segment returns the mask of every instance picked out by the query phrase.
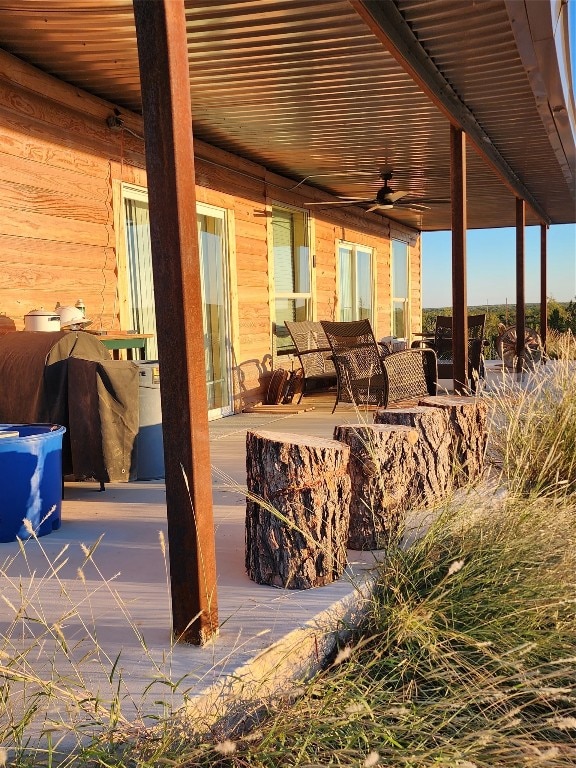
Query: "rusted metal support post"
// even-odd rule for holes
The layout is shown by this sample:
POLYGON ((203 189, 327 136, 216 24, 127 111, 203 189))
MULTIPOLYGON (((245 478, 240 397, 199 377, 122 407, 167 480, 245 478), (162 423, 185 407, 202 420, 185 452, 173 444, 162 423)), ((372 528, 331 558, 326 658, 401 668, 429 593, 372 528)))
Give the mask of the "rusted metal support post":
POLYGON ((546 351, 547 335, 547 226, 541 223, 540 232, 540 334, 543 347, 546 351))
POLYGON ((516 198, 516 332, 517 336, 516 347, 516 354, 517 358, 516 369, 517 373, 521 373, 523 368, 525 341, 525 202, 520 198, 516 198))
POLYGON ((451 164, 452 245, 452 266, 453 342, 453 367, 454 391, 461 393, 468 391, 467 287, 466 282, 466 230, 467 216, 466 193, 466 139, 463 131, 451 125, 450 130, 451 164))
POLYGON ((210 456, 209 449, 199 254, 197 228, 192 123, 184 0, 133 0, 137 36, 146 146, 153 270, 162 401, 170 573, 174 638, 181 642, 201 644, 217 631, 218 621, 210 456))

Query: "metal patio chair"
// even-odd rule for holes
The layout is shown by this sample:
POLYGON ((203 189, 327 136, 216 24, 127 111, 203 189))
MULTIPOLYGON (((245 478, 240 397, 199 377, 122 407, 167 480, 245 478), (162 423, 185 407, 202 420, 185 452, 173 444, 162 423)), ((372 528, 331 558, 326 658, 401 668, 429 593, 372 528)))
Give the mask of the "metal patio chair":
MULTIPOLYGON (((431 348, 436 352, 439 378, 453 378, 452 322, 452 316, 437 316, 434 336, 434 340, 413 341, 412 348, 431 348)), ((486 319, 486 314, 468 315, 468 373, 470 392, 476 392, 477 382, 485 376, 483 349, 485 342, 484 335, 486 319)))
POLYGON ((304 375, 303 384, 298 403, 306 391, 307 386, 310 382, 322 380, 331 385, 335 384, 337 380, 335 366, 331 356, 331 349, 320 322, 306 321, 286 321, 285 325, 293 341, 304 375))
POLYGON ((370 406, 387 407, 391 403, 436 394, 437 373, 436 368, 436 355, 432 349, 413 349, 384 354, 375 339, 370 322, 366 320, 343 322, 320 321, 331 348, 337 375, 337 392, 333 412, 341 401, 359 406, 370 406))

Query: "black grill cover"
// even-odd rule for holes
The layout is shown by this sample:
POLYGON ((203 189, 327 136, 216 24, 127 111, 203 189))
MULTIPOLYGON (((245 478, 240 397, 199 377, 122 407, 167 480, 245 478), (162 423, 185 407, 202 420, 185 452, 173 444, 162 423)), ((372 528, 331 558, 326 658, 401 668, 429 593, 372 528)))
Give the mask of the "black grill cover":
POLYGON ((132 362, 112 360, 108 351, 94 335, 81 331, 37 332, 21 331, 0 335, 0 423, 55 423, 66 427, 62 455, 64 473, 80 479, 93 478, 102 482, 127 480, 135 475, 135 440, 138 430, 138 365, 132 362))

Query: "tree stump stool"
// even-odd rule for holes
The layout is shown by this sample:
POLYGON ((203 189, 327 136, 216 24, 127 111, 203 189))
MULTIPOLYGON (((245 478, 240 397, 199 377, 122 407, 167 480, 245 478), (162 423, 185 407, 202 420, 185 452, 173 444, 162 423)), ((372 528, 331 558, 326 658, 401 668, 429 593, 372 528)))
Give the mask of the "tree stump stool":
POLYGON ((246 569, 250 578, 257 583, 293 589, 305 589, 329 584, 341 577, 346 563, 346 547, 349 521, 350 479, 348 474, 349 448, 337 441, 309 436, 263 431, 249 432, 246 441, 247 486, 248 490, 246 516, 246 569))
POLYGON ((415 468, 411 493, 411 506, 414 508, 430 506, 449 495, 454 487, 453 475, 452 438, 448 421, 448 414, 443 410, 417 406, 409 408, 385 410, 379 408, 374 415, 375 424, 401 425, 416 429, 420 437, 414 445, 415 468))
POLYGON ((456 466, 456 485, 460 486, 479 477, 483 468, 487 442, 487 406, 484 400, 470 396, 447 395, 443 396, 426 397, 420 400, 419 405, 444 411, 448 417, 453 440, 453 453, 456 466))
POLYGON ((414 445, 419 439, 417 430, 402 426, 353 424, 337 426, 334 430, 334 439, 350 446, 349 472, 351 480, 350 521, 348 537, 348 548, 355 550, 371 550, 385 548, 400 531, 414 479, 415 463, 414 445))

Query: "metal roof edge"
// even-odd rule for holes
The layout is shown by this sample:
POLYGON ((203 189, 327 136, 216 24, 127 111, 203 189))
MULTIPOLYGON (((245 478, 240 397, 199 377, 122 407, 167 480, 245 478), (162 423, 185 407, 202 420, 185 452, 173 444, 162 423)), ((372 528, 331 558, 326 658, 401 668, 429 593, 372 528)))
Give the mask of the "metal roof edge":
POLYGON ((463 102, 429 56, 404 18, 395 3, 391 1, 382 3, 377 0, 349 0, 350 4, 366 22, 372 31, 405 70, 424 91, 438 108, 442 110, 451 123, 463 130, 479 152, 491 165, 514 194, 525 201, 544 224, 551 224, 551 219, 499 152, 468 106, 463 102))
POLYGON ((527 2, 523 0, 505 0, 505 4, 518 51, 526 72, 535 99, 535 103, 544 125, 552 147, 572 194, 576 197, 576 113, 571 85, 570 52, 568 33, 568 7, 566 3, 557 3, 556 19, 553 19, 553 2, 527 2))

